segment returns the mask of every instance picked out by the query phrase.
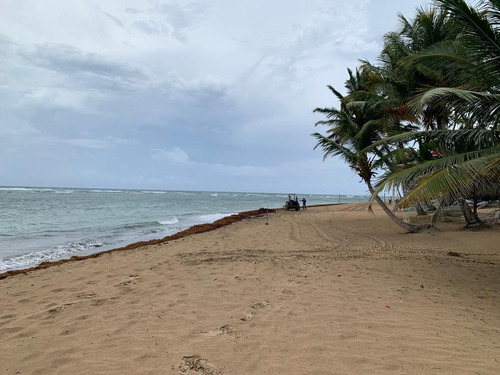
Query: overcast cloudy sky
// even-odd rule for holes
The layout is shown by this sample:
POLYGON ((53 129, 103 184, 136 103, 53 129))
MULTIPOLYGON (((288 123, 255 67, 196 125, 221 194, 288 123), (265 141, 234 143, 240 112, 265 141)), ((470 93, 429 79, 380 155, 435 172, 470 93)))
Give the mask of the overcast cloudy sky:
POLYGON ((355 68, 361 58, 375 62, 382 45, 383 34, 398 29, 398 11, 412 19, 416 6, 429 4, 423 0, 82 0, 0 0, 0 185, 233 191, 365 194, 366 188, 346 165, 336 159, 322 160, 321 150, 313 150, 316 141, 309 135, 317 130, 313 124, 322 118, 311 112, 317 107, 338 105, 325 85, 343 88, 347 67, 355 68))

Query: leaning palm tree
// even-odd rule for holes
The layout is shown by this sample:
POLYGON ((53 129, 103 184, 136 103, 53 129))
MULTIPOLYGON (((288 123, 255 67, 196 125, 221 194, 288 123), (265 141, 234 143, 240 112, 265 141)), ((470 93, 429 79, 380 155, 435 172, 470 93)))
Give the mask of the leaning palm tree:
POLYGON ((406 60, 407 66, 421 65, 434 69, 440 66, 447 66, 448 86, 425 87, 410 103, 409 108, 416 113, 421 113, 429 103, 447 105, 458 122, 455 129, 443 132, 426 132, 419 134, 404 134, 385 142, 398 142, 419 139, 427 139, 439 140, 440 144, 446 145, 446 155, 442 159, 431 161, 383 178, 377 186, 374 193, 418 179, 416 186, 399 204, 406 205, 417 199, 429 200, 433 198, 453 195, 459 200, 472 195, 475 190, 481 190, 498 180, 500 173, 500 137, 498 131, 500 116, 500 2, 491 0, 481 1, 478 9, 471 7, 462 0, 436 0, 448 14, 459 32, 455 40, 435 46, 415 54, 406 60))
MULTIPOLYGON (((468 207, 465 203, 465 199, 480 195, 486 196, 490 199, 498 199, 500 179, 500 160, 498 156, 500 152, 500 130, 470 129, 468 130, 427 131, 402 134, 382 140, 382 144, 420 140, 425 142, 431 139, 438 139, 447 144, 450 150, 450 155, 413 166, 395 173, 383 175, 377 184, 372 195, 373 200, 384 190, 406 185, 411 182, 417 181, 413 189, 399 201, 399 207, 408 207, 419 201, 429 202, 434 199, 460 202, 466 220, 467 226, 474 224, 480 221, 475 212, 471 213, 468 207), (471 151, 458 153, 451 152, 458 145, 461 149, 464 144, 468 144, 471 151)), ((377 142, 367 148, 364 152, 370 152, 371 148, 379 146, 377 142)))
MULTIPOLYGON (((344 97, 330 85, 329 88, 340 101, 341 105, 340 109, 332 108, 316 108, 314 112, 324 114, 328 120, 318 121, 315 125, 325 125, 329 127, 326 136, 317 132, 312 135, 318 140, 316 147, 320 147, 324 153, 324 158, 331 156, 337 156, 344 160, 358 175, 372 194, 374 189, 371 182, 377 171, 384 167, 390 170, 394 168, 383 145, 373 147, 370 152, 362 152, 369 146, 382 139, 384 131, 385 114, 383 110, 384 101, 368 92, 362 83, 367 77, 363 71, 358 69, 355 75, 349 70, 349 80, 345 83, 349 94, 344 97)), ((377 194, 374 198, 392 220, 409 232, 416 232, 429 227, 429 225, 413 225, 404 221, 395 215, 385 204, 377 194)))

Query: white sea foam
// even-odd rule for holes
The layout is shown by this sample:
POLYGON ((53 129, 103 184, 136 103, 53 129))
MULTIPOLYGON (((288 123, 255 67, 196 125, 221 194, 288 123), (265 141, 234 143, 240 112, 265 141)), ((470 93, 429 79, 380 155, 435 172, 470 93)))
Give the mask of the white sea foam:
POLYGON ((179 222, 179 219, 177 217, 173 217, 173 218, 165 220, 157 220, 158 224, 163 225, 171 225, 175 224, 179 222))
POLYGON ((87 190, 90 192, 95 193, 127 193, 127 190, 114 190, 96 189, 87 190))
POLYGON ((26 191, 35 190, 30 188, 12 187, 0 187, 0 190, 5 191, 26 191))
POLYGON ((54 189, 52 188, 39 188, 21 187, 0 187, 0 190, 3 191, 35 191, 39 192, 44 191, 54 191, 54 189))
POLYGON ((18 255, 11 257, 0 259, 0 273, 11 270, 35 266, 40 264, 40 263, 62 259, 70 258, 71 256, 80 254, 86 251, 102 247, 105 244, 98 242, 93 242, 89 243, 81 242, 73 242, 56 246, 56 247, 49 250, 40 251, 36 251, 18 255))

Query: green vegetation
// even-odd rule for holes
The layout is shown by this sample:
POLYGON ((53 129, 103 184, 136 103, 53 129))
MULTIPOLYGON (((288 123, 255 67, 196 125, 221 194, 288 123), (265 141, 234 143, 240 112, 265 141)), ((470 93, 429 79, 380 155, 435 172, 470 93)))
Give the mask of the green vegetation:
POLYGON ((378 65, 363 60, 354 74, 349 68, 345 97, 332 87, 328 86, 340 102, 340 108, 318 108, 314 110, 327 118, 315 124, 327 126, 326 134, 313 133, 325 156, 339 156, 354 170, 366 184, 373 197, 396 222, 410 232, 418 231, 429 226, 405 223, 396 216, 379 197, 380 192, 397 189, 402 197, 398 207, 416 206, 417 212, 425 214, 421 205, 439 201, 439 210, 455 201, 459 202, 468 226, 479 222, 475 203, 482 199, 499 199, 500 192, 500 2, 496 0, 484 0, 471 7, 463 0, 436 0, 429 9, 419 8, 411 21, 400 15, 400 30, 386 34, 378 65), (474 199, 473 210, 465 203, 465 199, 474 199))

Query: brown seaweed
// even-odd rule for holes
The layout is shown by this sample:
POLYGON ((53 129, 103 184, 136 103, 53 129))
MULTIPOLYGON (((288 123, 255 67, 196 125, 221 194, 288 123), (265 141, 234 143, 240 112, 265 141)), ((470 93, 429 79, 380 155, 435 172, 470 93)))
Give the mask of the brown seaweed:
POLYGON ((195 225, 185 230, 173 234, 160 239, 155 239, 147 241, 143 241, 130 244, 123 247, 116 248, 84 256, 73 256, 68 259, 64 259, 55 261, 43 262, 37 266, 19 270, 11 270, 0 274, 0 280, 4 279, 8 277, 20 274, 24 274, 38 270, 47 268, 65 263, 100 257, 101 255, 118 251, 122 251, 136 249, 141 247, 160 244, 186 237, 192 235, 211 231, 231 224, 247 218, 262 216, 268 212, 275 212, 275 209, 269 209, 261 208, 257 210, 243 212, 222 218, 213 222, 213 223, 195 225))

